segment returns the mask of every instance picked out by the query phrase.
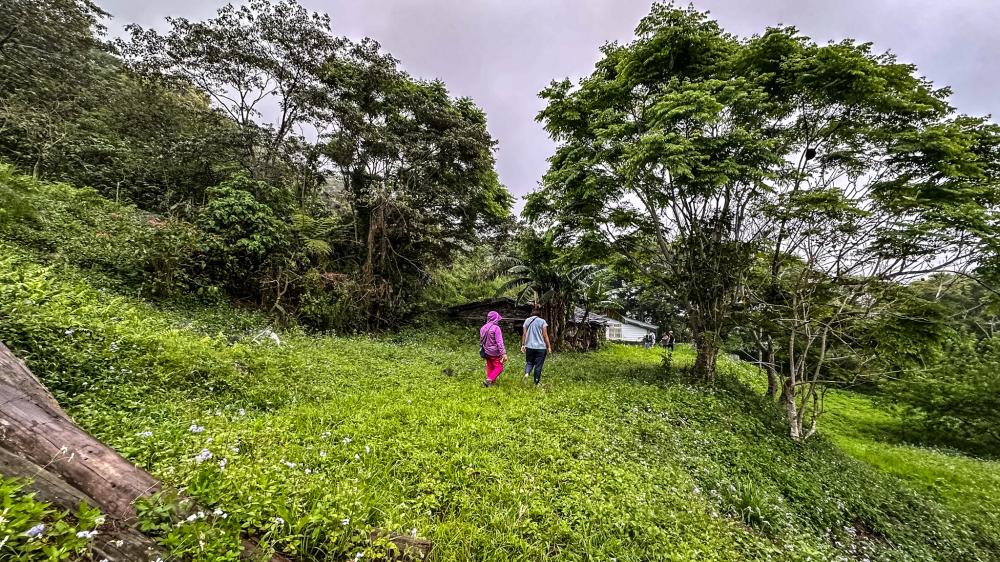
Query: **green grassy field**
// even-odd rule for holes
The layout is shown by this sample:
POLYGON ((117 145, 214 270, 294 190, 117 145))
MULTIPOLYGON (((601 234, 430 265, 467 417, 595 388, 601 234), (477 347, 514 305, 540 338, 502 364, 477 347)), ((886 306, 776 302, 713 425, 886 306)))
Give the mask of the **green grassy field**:
MULTIPOLYGON (((719 383, 712 389, 688 385, 664 369, 659 351, 613 346, 592 354, 557 354, 548 362, 541 390, 523 381, 518 356, 494 388, 484 388, 474 329, 434 322, 382 337, 320 337, 284 332, 281 347, 252 338, 263 319, 224 308, 169 311, 92 286, 73 269, 42 267, 10 245, 0 253, 0 338, 24 357, 80 424, 136 462, 222 516, 185 521, 189 508, 162 498, 143 506, 144 526, 170 548, 176 559, 223 560, 235 558, 238 532, 261 535, 266 545, 308 560, 372 559, 387 554, 386 540, 372 539, 372 530, 408 533, 433 541, 435 560, 997 560, 998 544, 995 464, 878 442, 877 410, 846 394, 835 400, 826 428, 833 437, 798 446, 787 440, 779 411, 754 391, 756 370, 724 358, 719 383)), ((691 363, 691 352, 682 346, 673 359, 675 366, 691 363)))
POLYGON ((845 452, 872 465, 881 471, 898 477, 910 487, 936 499, 952 509, 980 522, 984 528, 1000 529, 1000 463, 995 460, 976 459, 957 452, 921 447, 902 442, 894 436, 899 435, 901 422, 887 407, 878 407, 870 397, 843 392, 831 392, 827 399, 828 414, 823 420, 823 430, 845 452))

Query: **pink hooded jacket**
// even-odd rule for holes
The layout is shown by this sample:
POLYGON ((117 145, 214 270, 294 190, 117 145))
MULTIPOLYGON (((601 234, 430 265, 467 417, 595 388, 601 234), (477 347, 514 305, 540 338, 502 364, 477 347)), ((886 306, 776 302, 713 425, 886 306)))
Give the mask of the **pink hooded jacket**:
POLYGON ((487 356, 496 357, 502 357, 506 352, 500 327, 498 324, 502 317, 495 311, 490 311, 487 316, 487 322, 480 329, 480 340, 485 352, 487 356))

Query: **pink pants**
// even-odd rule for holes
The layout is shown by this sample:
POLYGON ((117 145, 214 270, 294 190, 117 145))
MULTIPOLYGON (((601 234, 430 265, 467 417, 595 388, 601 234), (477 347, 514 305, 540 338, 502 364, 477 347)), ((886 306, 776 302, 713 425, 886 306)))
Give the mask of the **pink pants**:
POLYGON ((500 357, 486 356, 486 374, 487 380, 493 382, 503 370, 503 364, 500 357))

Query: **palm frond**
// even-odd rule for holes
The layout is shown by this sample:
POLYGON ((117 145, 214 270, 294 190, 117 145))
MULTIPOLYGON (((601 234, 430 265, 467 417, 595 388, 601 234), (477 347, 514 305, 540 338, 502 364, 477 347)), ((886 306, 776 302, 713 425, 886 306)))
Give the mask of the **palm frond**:
POLYGON ((304 248, 310 256, 321 258, 329 257, 332 253, 332 247, 327 241, 319 239, 312 238, 305 240, 304 248))

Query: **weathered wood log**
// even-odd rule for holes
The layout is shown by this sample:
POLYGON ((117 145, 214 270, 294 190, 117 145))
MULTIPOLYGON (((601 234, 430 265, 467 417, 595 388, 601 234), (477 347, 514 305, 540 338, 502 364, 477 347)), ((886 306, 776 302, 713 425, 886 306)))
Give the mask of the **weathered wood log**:
MULTIPOLYGON (((161 490, 159 481, 90 435, 71 420, 44 386, 4 344, 0 342, 0 474, 27 478, 38 499, 73 512, 81 502, 101 509, 107 518, 95 540, 93 548, 96 559, 143 562, 152 561, 165 556, 153 541, 136 530, 135 500, 161 490)), ((260 559, 263 554, 253 539, 243 538, 243 557, 260 559)), ((273 555, 270 562, 292 562, 283 556, 273 555)))
POLYGON ((87 433, 68 417, 45 387, 7 347, 0 344, 0 446, 31 461, 63 479, 67 483, 89 497, 94 499, 105 514, 129 524, 134 523, 136 518, 134 500, 159 490, 159 482, 147 472, 133 465, 116 452, 87 433))

